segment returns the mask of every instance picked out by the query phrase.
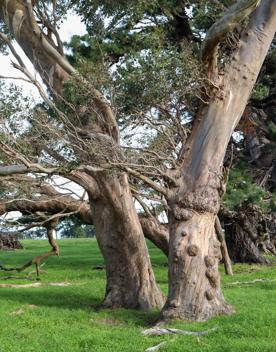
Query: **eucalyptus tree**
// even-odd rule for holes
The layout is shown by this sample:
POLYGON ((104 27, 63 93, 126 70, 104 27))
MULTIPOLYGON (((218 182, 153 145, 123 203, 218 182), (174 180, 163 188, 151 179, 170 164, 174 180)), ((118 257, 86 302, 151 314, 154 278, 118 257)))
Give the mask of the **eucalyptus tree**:
MULTIPOLYGON (((205 86, 200 97, 203 102, 196 112, 191 133, 186 143, 187 135, 181 136, 183 147, 178 155, 177 161, 166 174, 168 182, 163 194, 168 202, 170 229, 169 280, 169 296, 162 313, 165 318, 172 317, 201 320, 216 314, 230 312, 231 308, 225 302, 220 290, 220 281, 217 266, 219 255, 219 245, 214 235, 214 220, 220 206, 220 198, 224 191, 227 174, 223 168, 223 161, 229 139, 244 111, 268 50, 275 34, 275 13, 276 7, 274 1, 239 1, 228 9, 225 14, 211 26, 202 45, 201 56, 209 85, 205 86)), ((161 1, 148 4, 147 16, 151 18, 151 10, 157 5, 161 13, 165 6, 161 1)), ((147 73, 149 80, 162 89, 162 76, 154 81, 151 73, 147 73)), ((115 5, 104 1, 103 11, 108 14, 115 5)), ((127 27, 138 11, 132 16, 121 23, 127 27)), ((120 3, 128 9, 135 5, 131 2, 127 4, 120 3)), ((88 11, 88 20, 95 14, 88 11)), ((87 7, 87 2, 81 2, 82 6, 87 7)), ((92 9, 94 4, 88 3, 92 9)))
MULTIPOLYGON (((50 93, 46 94, 40 84, 30 73, 5 34, 0 35, 13 52, 18 62, 15 66, 26 74, 38 88, 50 109, 37 109, 33 121, 47 127, 41 143, 37 147, 47 153, 48 158, 39 163, 32 157, 26 158, 4 143, 2 149, 9 162, 14 158, 24 163, 23 167, 10 167, 2 171, 58 173, 81 184, 87 191, 93 208, 93 218, 99 243, 107 264, 107 288, 105 304, 109 306, 144 307, 161 306, 163 298, 154 280, 140 223, 132 199, 132 193, 139 199, 141 183, 161 194, 157 200, 164 203, 169 216, 170 243, 169 248, 169 296, 162 312, 163 318, 180 318, 192 320, 204 320, 216 315, 230 312, 231 308, 225 301, 220 288, 220 279, 218 271, 219 245, 215 235, 214 224, 227 178, 222 166, 227 144, 244 110, 274 35, 276 26, 276 3, 270 0, 256 1, 242 0, 227 8, 225 2, 199 2, 155 1, 150 4, 120 1, 115 5, 109 2, 75 2, 75 6, 83 13, 82 5, 87 13, 88 25, 91 18, 110 15, 110 33, 119 36, 122 44, 107 55, 107 63, 119 63, 122 56, 124 63, 115 71, 116 81, 108 86, 105 71, 99 71, 100 65, 91 67, 89 61, 69 62, 64 55, 56 26, 56 2, 53 3, 53 14, 49 16, 49 8, 41 2, 19 1, 0 2, 2 10, 2 19, 39 72, 50 93), (142 139, 144 146, 142 150, 132 145, 121 149, 118 122, 122 128, 136 127, 136 134, 141 126, 155 131, 154 138, 142 139), (218 18, 205 35, 202 31, 202 9, 225 11, 225 15, 218 18), (150 51, 147 42, 148 36, 143 36, 145 26, 151 37, 162 41, 162 47, 157 45, 150 51), (167 45, 170 36, 166 29, 169 25, 175 29, 173 39, 177 38, 175 45, 167 45), (133 44, 139 47, 140 55, 131 57, 133 44), (130 56, 124 58, 120 49, 128 47, 130 56), (136 180, 131 190, 127 175, 136 180), (201 66, 197 59, 201 39, 201 66), (48 139, 51 149, 44 144, 48 139), (55 124, 50 116, 55 114, 55 124), (114 6, 121 10, 114 13, 114 6), (195 67, 202 67, 196 74, 195 67), (53 143, 55 135, 59 142, 53 143), (144 30, 140 34, 139 24, 144 30)), ((76 42, 74 48, 89 51, 87 36, 81 46, 76 42)), ((98 36, 92 38, 93 52, 95 47, 102 49, 98 36)), ((107 21, 97 21, 101 32, 107 21)), ((108 47, 112 38, 107 38, 102 44, 108 47)), ((99 61, 105 60, 99 49, 99 61)), ((152 196, 147 190, 146 196, 152 196)))
MULTIPOLYGON (((65 58, 61 41, 58 34, 57 27, 56 2, 50 3, 25 1, 0 1, 2 22, 6 24, 6 29, 16 40, 41 76, 52 97, 44 91, 43 87, 29 71, 23 60, 15 50, 10 39, 5 33, 1 33, 2 40, 7 44, 17 60, 14 66, 27 75, 27 79, 36 85, 45 101, 59 118, 59 123, 51 123, 45 114, 43 123, 47 125, 48 131, 39 139, 44 141, 43 147, 37 146, 42 151, 47 149, 48 157, 53 161, 66 163, 67 158, 69 152, 64 145, 64 140, 70 140, 70 144, 75 153, 82 161, 82 166, 75 172, 70 173, 67 169, 64 173, 70 178, 76 181, 85 188, 93 205, 94 223, 100 248, 106 261, 107 283, 104 305, 111 307, 124 307, 149 309, 153 307, 161 308, 163 304, 163 296, 156 284, 142 230, 132 199, 126 172, 118 172, 112 173, 93 166, 104 161, 104 151, 108 153, 110 157, 115 157, 119 144, 119 131, 114 112, 109 102, 101 92, 83 76, 78 73, 65 58), (76 108, 66 101, 64 94, 65 90, 64 86, 68 81, 69 89, 75 86, 75 92, 79 91, 79 104, 76 108), (52 135, 61 130, 65 131, 66 138, 61 141, 57 141, 54 149, 47 138, 51 130, 52 135), (95 149, 88 143, 89 139, 94 140, 95 149), (57 149, 62 145, 64 153, 58 153, 57 149), (103 153, 99 153, 99 147, 103 149, 103 153)), ((10 159, 19 159, 27 171, 54 172, 53 168, 41 167, 30 158, 19 157, 7 144, 3 143, 1 148, 10 159)))

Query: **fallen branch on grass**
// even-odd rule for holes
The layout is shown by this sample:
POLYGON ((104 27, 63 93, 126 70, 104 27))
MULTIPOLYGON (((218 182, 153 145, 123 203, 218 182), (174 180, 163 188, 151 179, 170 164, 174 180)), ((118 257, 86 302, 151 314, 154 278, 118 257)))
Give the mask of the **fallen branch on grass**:
POLYGON ((182 330, 178 329, 168 328, 162 328, 156 327, 154 328, 143 330, 141 334, 144 336, 158 336, 170 334, 190 335, 193 336, 203 336, 209 334, 209 333, 217 330, 217 327, 204 331, 200 331, 198 332, 182 330))
POLYGON ((161 342, 161 343, 155 346, 149 348, 144 351, 146 352, 154 352, 159 350, 163 347, 164 347, 167 342, 161 342))
POLYGON ((34 281, 38 281, 41 279, 37 278, 32 278, 28 276, 4 276, 6 277, 1 277, 1 280, 25 280, 34 281))
POLYGON ((46 227, 47 231, 47 235, 50 246, 51 245, 52 249, 51 251, 44 253, 35 257, 20 267, 7 267, 1 264, 0 265, 0 270, 9 272, 12 271, 21 272, 33 265, 35 265, 37 277, 38 279, 41 272, 41 270, 42 262, 51 256, 59 256, 60 252, 59 247, 57 243, 54 238, 54 233, 58 220, 56 219, 45 223, 44 226, 46 227))
POLYGON ((63 282, 51 283, 47 283, 43 284, 40 282, 36 282, 38 283, 28 284, 0 284, 0 288, 11 288, 22 289, 35 288, 45 286, 62 287, 70 286, 71 284, 72 283, 63 282))
POLYGON ((256 283, 265 282, 275 282, 276 280, 276 279, 254 279, 256 280, 248 281, 238 281, 230 283, 224 284, 224 287, 226 287, 238 285, 251 285, 256 283))
POLYGON ((43 285, 40 283, 34 283, 32 284, 25 284, 21 285, 13 284, 0 284, 0 288, 24 288, 22 289, 27 288, 31 288, 40 287, 43 285))

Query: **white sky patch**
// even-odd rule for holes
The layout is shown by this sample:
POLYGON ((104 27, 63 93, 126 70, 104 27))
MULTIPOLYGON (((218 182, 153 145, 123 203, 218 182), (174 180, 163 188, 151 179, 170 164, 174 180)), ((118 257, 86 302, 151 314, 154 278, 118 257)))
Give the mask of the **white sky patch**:
MULTIPOLYGON (((80 17, 72 13, 69 13, 65 21, 61 25, 59 31, 60 37, 63 42, 69 42, 73 35, 84 35, 86 31, 85 25, 81 21, 80 17)), ((9 77, 25 77, 21 72, 12 67, 11 61, 17 62, 11 54, 7 55, 0 54, 0 76, 9 77)), ((71 182, 64 185, 65 179, 60 177, 55 178, 55 183, 54 187, 61 193, 69 193, 65 188, 71 189, 73 193, 72 196, 77 199, 83 195, 84 189, 75 183, 71 182)), ((41 98, 36 87, 29 83, 20 80, 8 79, 2 79, 8 83, 13 83, 21 87, 23 91, 23 95, 31 97, 36 101, 40 101, 41 98)), ((24 62, 32 74, 39 76, 35 72, 32 64, 18 44, 14 41, 13 45, 18 53, 24 61, 24 62)), ((21 212, 12 212, 0 218, 8 220, 16 220, 21 216, 21 212)))
POLYGON ((71 37, 74 35, 82 35, 86 34, 86 29, 84 23, 82 23, 80 17, 75 14, 71 13, 70 12, 67 16, 66 21, 62 23, 59 30, 59 34, 63 42, 67 42, 70 41, 71 37))
POLYGON ((78 199, 82 198, 87 201, 88 197, 85 191, 81 186, 76 183, 65 178, 63 177, 57 176, 52 178, 54 179, 50 182, 59 193, 69 195, 76 199, 78 199))
MULTIPOLYGON (((60 36, 62 41, 65 42, 66 40, 68 43, 73 35, 84 35, 86 32, 85 25, 81 21, 80 17, 72 13, 69 13, 65 21, 61 25, 59 31, 60 36)), ((19 71, 12 67, 11 61, 16 62, 15 58, 11 55, 6 55, 0 54, 0 76, 9 77, 24 77, 24 75, 19 71)), ((36 87, 35 87, 30 83, 24 82, 19 80, 15 80, 11 79, 7 80, 5 78, 5 82, 14 83, 19 86, 22 87, 24 96, 25 95, 33 98, 37 101, 41 100, 40 96, 36 87)), ((14 46, 16 50, 22 58, 30 71, 35 74, 33 66, 20 47, 15 41, 14 46)))
POLYGON ((232 136, 235 141, 238 142, 242 141, 244 138, 243 134, 241 132, 237 131, 233 132, 232 136))

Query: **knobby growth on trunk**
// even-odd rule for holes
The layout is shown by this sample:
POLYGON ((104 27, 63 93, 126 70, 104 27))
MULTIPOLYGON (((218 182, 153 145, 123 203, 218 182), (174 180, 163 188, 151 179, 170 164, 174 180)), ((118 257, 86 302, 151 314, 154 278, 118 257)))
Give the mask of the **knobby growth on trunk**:
MULTIPOLYGON (((225 244, 218 222, 215 230, 215 222, 227 179, 227 173, 223 168, 223 162, 228 142, 244 110, 275 32, 276 16, 276 6, 273 0, 241 0, 229 8, 225 15, 211 27, 204 40, 201 55, 205 73, 199 75, 197 84, 184 67, 174 62, 170 71, 159 75, 156 85, 160 83, 160 92, 168 90, 164 99, 153 98, 154 104, 139 104, 139 96, 128 96, 124 107, 119 110, 125 120, 135 120, 131 126, 146 127, 150 125, 156 136, 151 148, 147 146, 131 154, 132 147, 121 146, 119 128, 113 103, 113 92, 108 99, 85 77, 80 75, 64 56, 60 39, 56 30, 47 25, 47 18, 42 17, 37 21, 36 1, 0 1, 1 17, 37 70, 48 88, 50 95, 46 93, 18 55, 9 37, 2 33, 1 38, 9 47, 17 62, 13 65, 25 74, 28 80, 35 85, 56 118, 54 124, 47 111, 36 111, 34 121, 46 127, 45 133, 64 142, 64 152, 60 153, 55 143, 36 142, 36 148, 40 151, 28 158, 16 149, 13 142, 0 144, 9 165, 0 167, 3 176, 25 174, 29 172, 60 175, 81 185, 88 195, 91 217, 95 226, 99 245, 106 262, 107 282, 104 304, 109 307, 125 307, 149 309, 162 306, 163 296, 156 284, 143 236, 142 228, 169 256, 169 296, 161 314, 163 318, 178 318, 190 320, 205 320, 215 315, 231 312, 231 308, 225 301, 221 292, 218 263, 221 258, 221 247, 225 250, 225 244), (157 200, 169 217, 169 250, 166 249, 168 238, 166 230, 139 199, 137 193, 149 200, 157 200), (189 93, 184 84, 201 87, 203 81, 208 82, 196 91, 202 103, 193 110, 182 97, 189 93), (223 51, 222 44, 243 20, 243 25, 239 29, 234 48, 223 51), (162 77, 169 77, 167 81, 172 82, 171 76, 180 74, 186 72, 188 79, 175 85, 166 85, 162 77), (133 194, 144 209, 146 215, 140 221, 133 201, 133 194), (184 121, 196 111, 193 124, 184 121), (68 164, 67 152, 74 156, 68 164), (44 163, 36 160, 43 160, 42 153, 48 157, 44 163), (13 165, 13 160, 17 161, 22 165, 13 165), (45 27, 43 32, 40 26, 40 21, 45 27), (133 112, 126 106, 132 104, 133 112), (147 188, 154 190, 154 195, 147 188)), ((186 26, 181 35, 198 44, 198 38, 194 37, 184 8, 173 10, 176 33, 181 34, 178 24, 182 22, 186 26)), ((190 66, 190 52, 180 57, 190 66)), ((146 81, 150 75, 155 70, 151 69, 143 76, 146 81)), ((159 51, 155 58, 158 63, 161 57, 159 51)), ((179 52, 183 43, 178 43, 179 52)))
POLYGON ((248 25, 242 33, 240 37, 237 50, 229 57, 222 68, 218 65, 218 45, 240 20, 238 8, 240 4, 247 9, 246 16, 255 9, 259 1, 241 1, 233 6, 219 22, 214 24, 207 35, 203 51, 203 61, 207 63, 207 74, 217 88, 209 93, 209 101, 199 111, 190 137, 183 152, 181 175, 178 188, 172 190, 169 201, 170 211, 169 294, 168 299, 162 313, 164 318, 178 318, 190 320, 205 320, 215 315, 228 313, 232 311, 231 307, 226 303, 220 289, 220 278, 218 270, 219 253, 218 252, 219 244, 215 236, 214 225, 215 219, 220 207, 220 197, 223 193, 223 187, 225 182, 222 167, 227 145, 232 133, 244 110, 265 57, 275 33, 276 25, 276 3, 272 1, 262 1, 252 15, 248 25))

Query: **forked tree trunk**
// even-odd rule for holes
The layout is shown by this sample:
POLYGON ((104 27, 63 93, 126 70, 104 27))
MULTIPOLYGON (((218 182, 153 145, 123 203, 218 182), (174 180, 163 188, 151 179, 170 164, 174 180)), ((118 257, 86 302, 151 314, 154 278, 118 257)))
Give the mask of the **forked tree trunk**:
POLYGON ((263 62, 275 33, 276 25, 276 1, 264 0, 257 9, 251 19, 247 29, 241 37, 239 47, 224 70, 224 75, 219 76, 220 82, 217 82, 219 89, 207 105, 202 108, 198 115, 191 135, 183 155, 183 166, 179 189, 172 189, 169 201, 170 212, 169 285, 169 294, 167 302, 162 312, 163 318, 178 318, 188 320, 205 320, 215 315, 229 313, 232 309, 225 301, 220 289, 220 278, 218 270, 218 256, 217 249, 219 245, 214 232, 214 221, 220 205, 220 190, 224 183, 222 172, 222 167, 227 145, 232 133, 244 110, 263 62))
POLYGON ((94 215, 94 223, 96 231, 96 236, 106 264, 106 276, 107 280, 104 306, 115 308, 119 307, 130 308, 139 308, 145 310, 149 310, 152 308, 162 308, 164 304, 164 296, 156 283, 143 233, 137 213, 134 206, 126 175, 122 174, 117 178, 107 179, 103 176, 98 182, 101 192, 101 197, 94 201, 92 206, 94 215))
MULTIPOLYGON (((95 179, 99 186, 101 193, 93 200, 94 218, 98 241, 106 262, 107 272, 107 288, 105 300, 105 305, 111 307, 139 308, 148 309, 155 307, 161 308, 163 304, 163 296, 156 284, 142 230, 133 203, 129 189, 127 177, 114 178, 103 175, 99 177, 95 174, 95 179)), ((7 25, 19 44, 40 74, 50 91, 55 91, 59 95, 63 95, 63 84, 76 72, 63 55, 61 48, 57 48, 53 40, 48 37, 43 33, 38 25, 30 2, 25 3, 21 0, 7 1, 0 0, 0 17, 7 25)), ((92 85, 85 81, 85 76, 81 80, 83 84, 87 84, 90 94, 87 106, 88 111, 92 109, 99 120, 94 121, 95 128, 92 132, 103 141, 109 141, 113 145, 119 144, 119 133, 114 114, 109 103, 101 93, 92 85)), ((86 126, 83 122, 82 127, 86 133, 86 126)), ((85 142, 77 150, 78 154, 85 142)), ((85 157, 83 163, 88 163, 85 157)), ((89 192, 89 186, 85 189, 89 192)), ((97 156, 93 155, 90 160, 97 156)))

